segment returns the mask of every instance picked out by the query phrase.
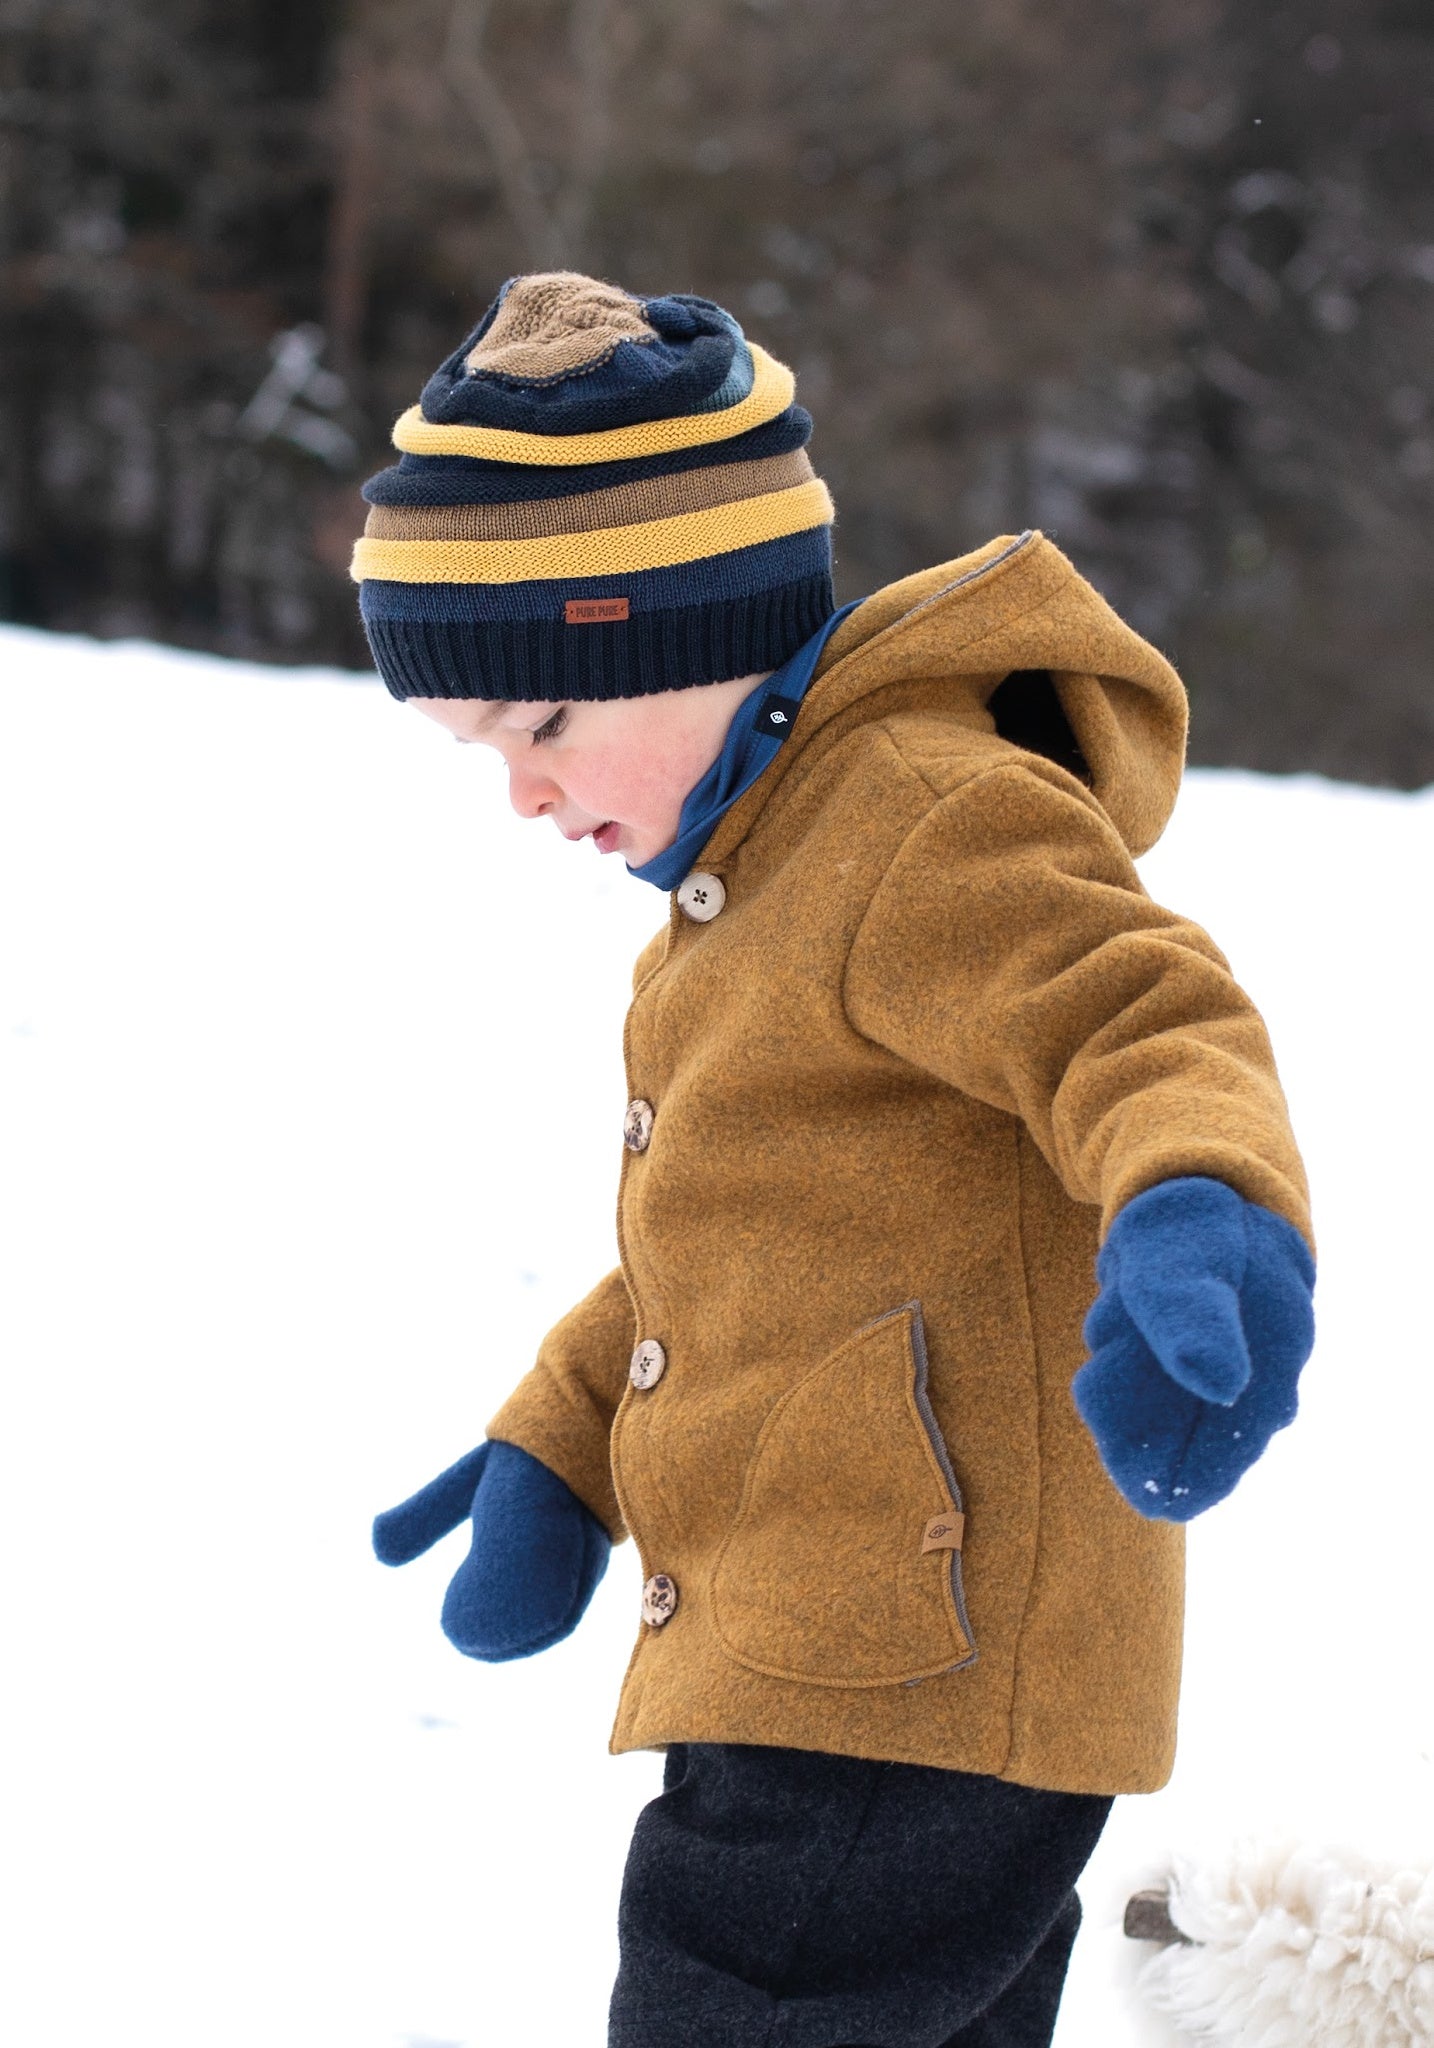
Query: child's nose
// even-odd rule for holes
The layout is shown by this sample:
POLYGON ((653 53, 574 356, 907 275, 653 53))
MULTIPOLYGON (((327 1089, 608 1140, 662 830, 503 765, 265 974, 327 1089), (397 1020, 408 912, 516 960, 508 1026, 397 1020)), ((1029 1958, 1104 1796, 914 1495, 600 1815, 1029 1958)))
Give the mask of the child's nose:
POLYGON ((538 818, 551 809, 561 793, 550 777, 521 763, 512 763, 509 768, 509 783, 510 803, 519 816, 525 818, 538 818))

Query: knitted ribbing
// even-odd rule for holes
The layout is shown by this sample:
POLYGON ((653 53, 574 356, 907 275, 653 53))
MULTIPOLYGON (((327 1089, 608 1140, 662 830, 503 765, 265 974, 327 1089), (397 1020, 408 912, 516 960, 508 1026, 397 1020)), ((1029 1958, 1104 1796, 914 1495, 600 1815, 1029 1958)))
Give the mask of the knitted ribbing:
POLYGON ((354 551, 355 576, 424 583, 518 583, 604 574, 616 575, 700 560, 820 525, 834 517, 829 494, 819 478, 791 489, 747 498, 702 511, 582 532, 553 534, 532 540, 408 540, 360 539, 354 551))
POLYGON ((633 525, 720 506, 811 481, 813 473, 804 449, 788 455, 682 471, 672 476, 643 478, 600 490, 575 492, 555 500, 530 500, 496 504, 464 502, 448 506, 374 505, 365 522, 365 538, 392 540, 534 540, 558 534, 582 534, 607 526, 633 525))
POLYGON ((443 364, 393 431, 403 459, 365 487, 372 509, 352 565, 374 658, 393 695, 557 700, 648 694, 778 667, 831 615, 830 497, 804 453, 811 421, 793 402, 792 372, 746 339, 731 314, 687 294, 646 300, 573 272, 510 279, 471 336, 443 364))
POLYGON ((417 405, 401 415, 393 430, 392 441, 403 452, 426 454, 461 454, 497 461, 564 464, 618 460, 722 440, 776 416, 792 402, 795 382, 791 370, 752 345, 753 379, 747 394, 731 406, 620 426, 598 432, 553 435, 477 425, 431 422, 417 405))

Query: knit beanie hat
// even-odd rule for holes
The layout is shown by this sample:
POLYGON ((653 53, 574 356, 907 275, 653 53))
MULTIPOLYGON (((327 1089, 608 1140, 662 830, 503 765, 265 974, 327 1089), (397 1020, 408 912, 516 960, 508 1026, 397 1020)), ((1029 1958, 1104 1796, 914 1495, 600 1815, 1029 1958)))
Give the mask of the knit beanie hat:
POLYGON ((708 299, 682 294, 644 299, 582 274, 553 271, 510 278, 469 339, 443 364, 393 430, 402 458, 363 487, 371 511, 351 564, 374 661, 393 696, 557 701, 633 697, 779 668, 832 614, 830 497, 804 452, 813 422, 793 401, 793 373, 745 338, 735 318, 708 299))

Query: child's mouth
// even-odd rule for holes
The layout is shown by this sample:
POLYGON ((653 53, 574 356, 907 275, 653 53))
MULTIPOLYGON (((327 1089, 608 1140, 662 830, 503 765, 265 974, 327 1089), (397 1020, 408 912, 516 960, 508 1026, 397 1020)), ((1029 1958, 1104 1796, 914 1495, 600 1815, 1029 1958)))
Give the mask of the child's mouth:
POLYGON ((595 845, 602 854, 616 850, 617 842, 621 829, 620 825, 613 821, 608 821, 594 831, 592 836, 595 845))

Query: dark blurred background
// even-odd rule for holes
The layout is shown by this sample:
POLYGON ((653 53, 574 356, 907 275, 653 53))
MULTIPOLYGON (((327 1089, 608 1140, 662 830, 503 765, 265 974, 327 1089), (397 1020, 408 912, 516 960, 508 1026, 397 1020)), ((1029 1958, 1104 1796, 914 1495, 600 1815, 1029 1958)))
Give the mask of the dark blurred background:
POLYGON ((367 666, 346 559, 363 517, 356 485, 383 461, 390 424, 512 271, 571 265, 642 291, 693 290, 723 301, 796 375, 817 420, 812 456, 836 496, 840 599, 961 552, 996 533, 1039 524, 1184 673, 1194 702, 1193 759, 1415 787, 1434 780, 1434 411, 1434 0, 706 0, 2 0, 0 36, 0 616, 59 629, 156 638, 261 660, 367 666))

